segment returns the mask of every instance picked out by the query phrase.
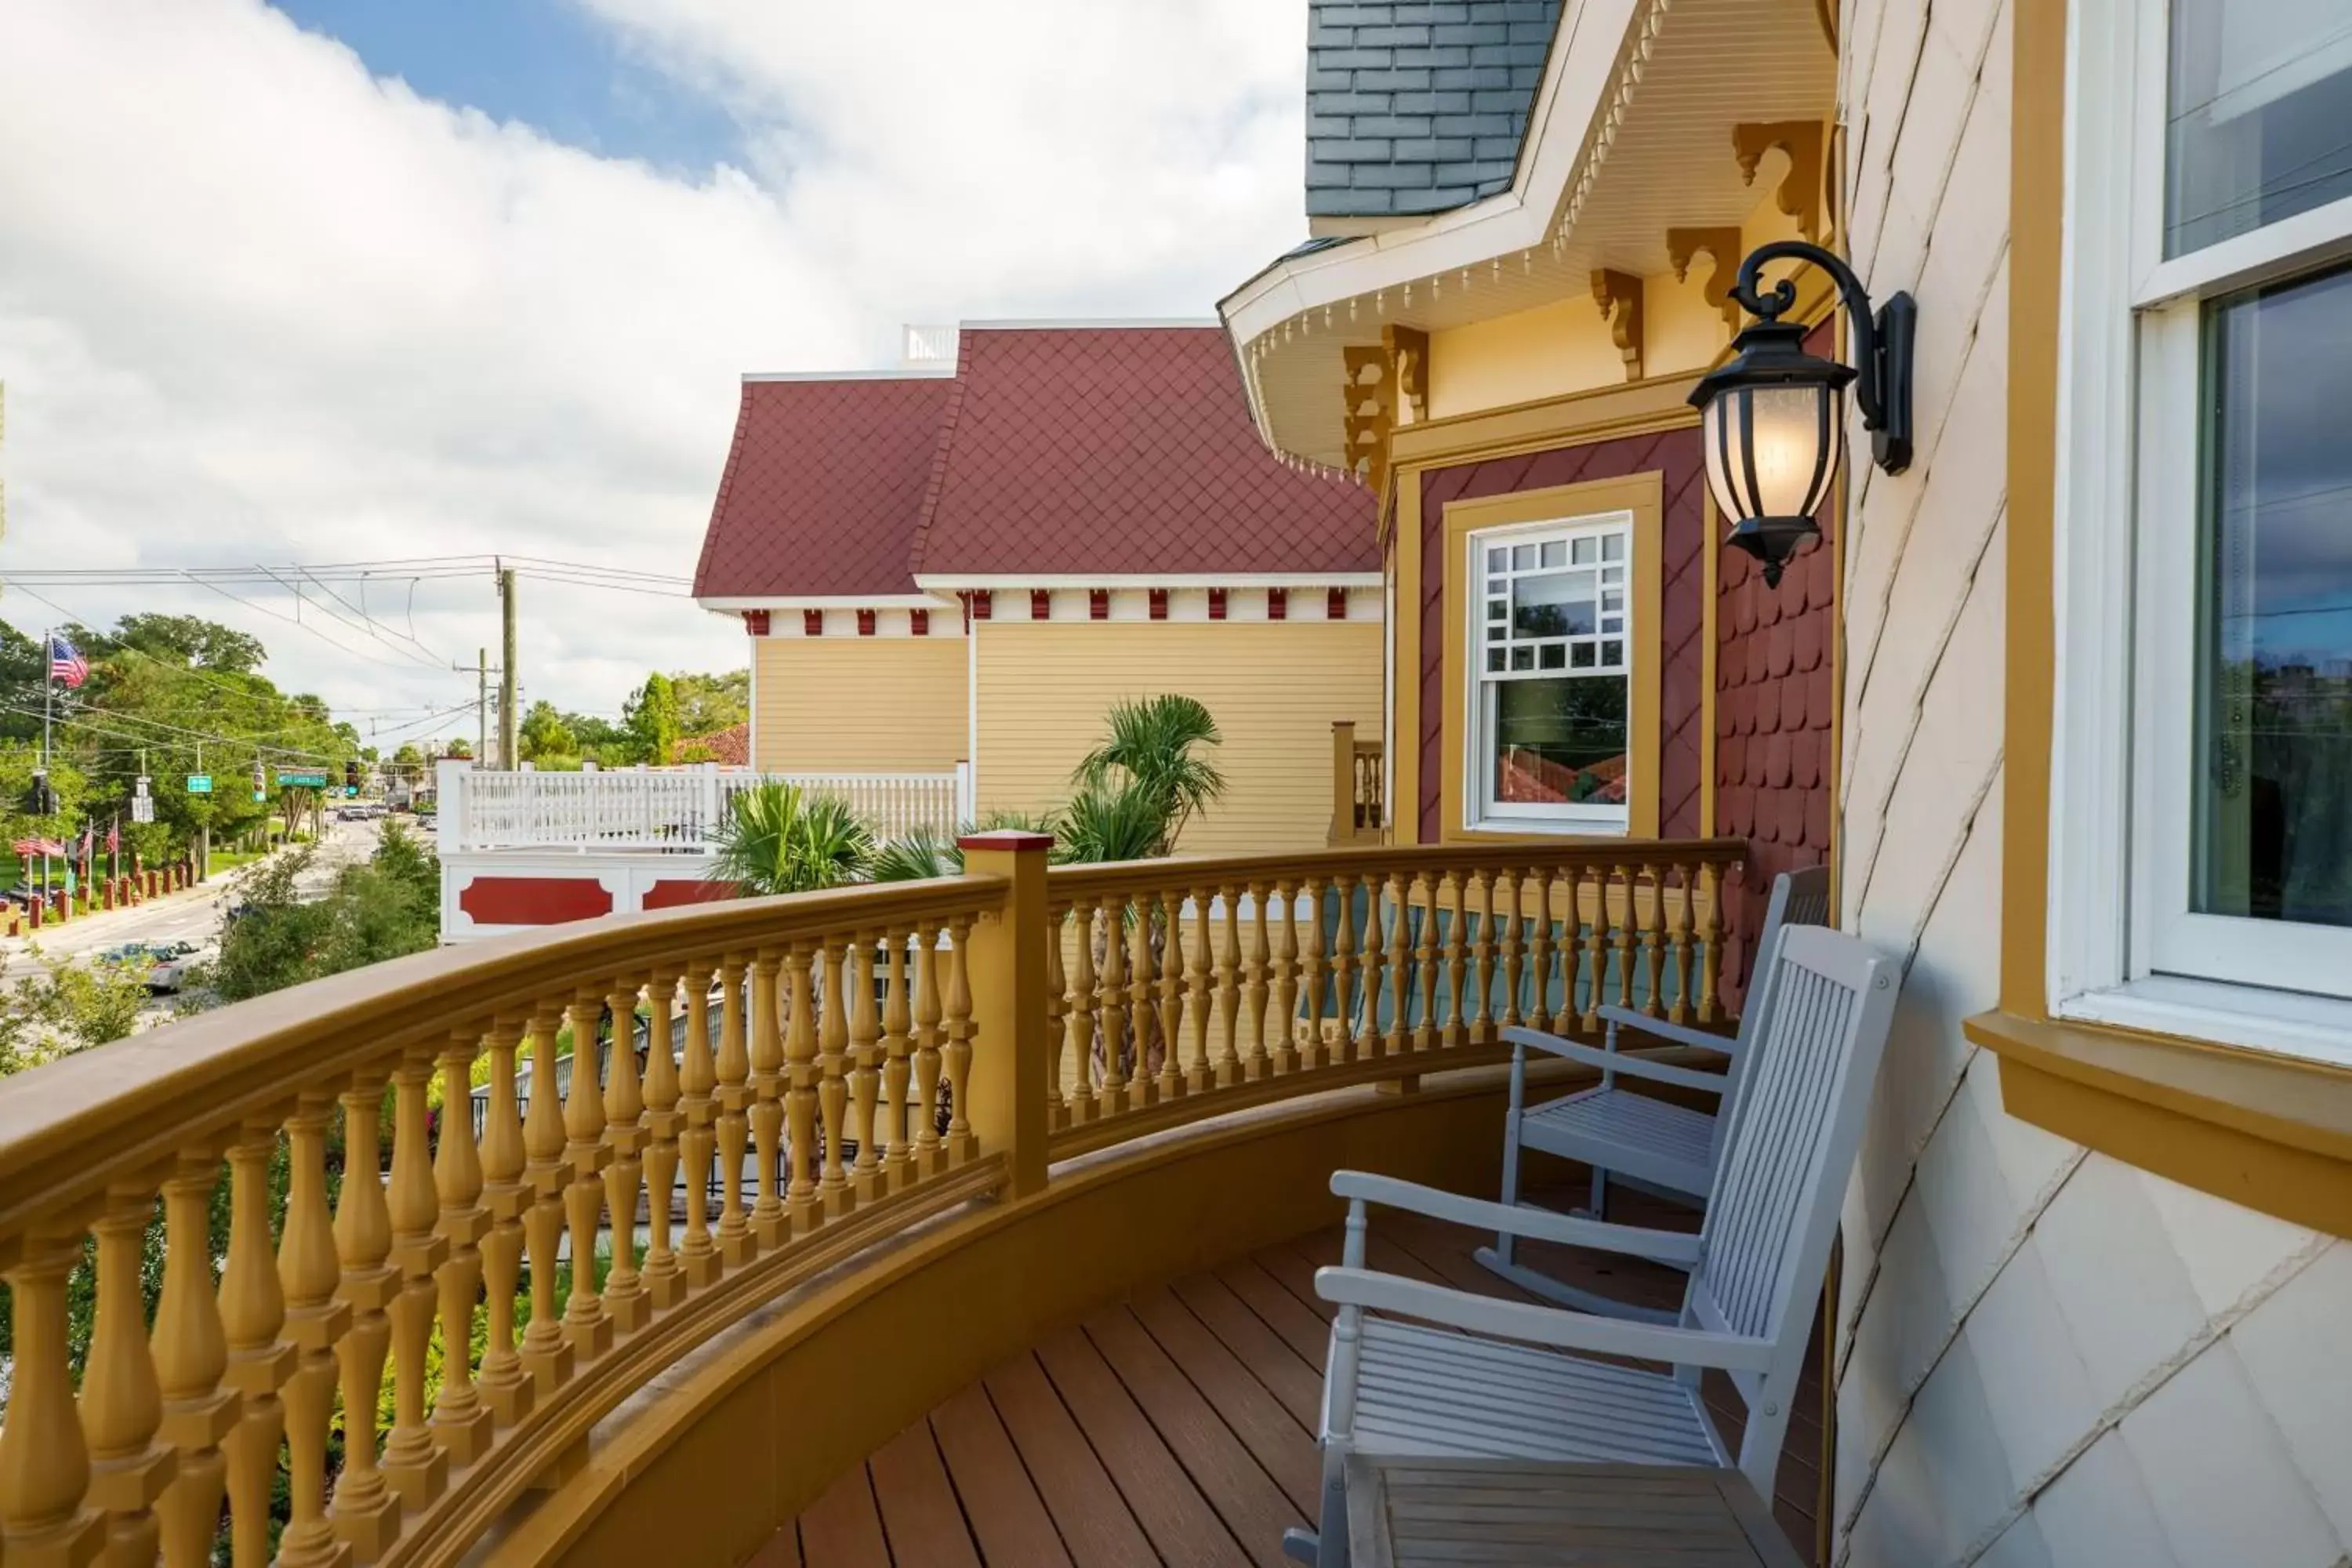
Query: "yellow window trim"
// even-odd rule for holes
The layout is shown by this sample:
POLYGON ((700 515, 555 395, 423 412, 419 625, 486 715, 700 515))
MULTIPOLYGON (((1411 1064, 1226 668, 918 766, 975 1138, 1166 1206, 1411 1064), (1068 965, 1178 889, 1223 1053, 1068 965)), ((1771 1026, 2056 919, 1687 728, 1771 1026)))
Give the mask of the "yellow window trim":
POLYGON ((2065 0, 2018 0, 2014 16, 2009 346, 2007 602, 2000 1009, 1967 1020, 1967 1036, 2000 1057, 2004 1106, 2011 1114, 2128 1163, 2289 1221, 2352 1237, 2352 1070, 2245 1049, 2049 1018, 2045 989, 2054 647, 2053 584, 2063 168, 2046 151, 2063 141, 2065 0))
POLYGON ((1622 511, 1633 515, 1632 578, 1628 592, 1637 634, 1629 693, 1628 838, 1656 837, 1659 829, 1660 703, 1661 659, 1654 647, 1663 608, 1662 539, 1663 484, 1661 474, 1651 472, 1446 503, 1443 510, 1445 580, 1440 841, 1550 842, 1562 834, 1471 828, 1463 826, 1463 779, 1466 723, 1465 684, 1467 677, 1464 560, 1468 534, 1486 529, 1622 511))

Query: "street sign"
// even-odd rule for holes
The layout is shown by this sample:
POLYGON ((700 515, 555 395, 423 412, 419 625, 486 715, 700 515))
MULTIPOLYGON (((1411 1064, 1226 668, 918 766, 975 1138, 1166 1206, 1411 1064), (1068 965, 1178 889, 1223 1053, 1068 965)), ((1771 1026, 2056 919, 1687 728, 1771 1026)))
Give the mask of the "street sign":
POLYGON ((308 787, 312 788, 322 788, 327 784, 328 774, 322 771, 290 771, 280 769, 276 775, 280 788, 308 787))
POLYGON ((133 823, 152 823, 155 820, 153 797, 144 795, 134 795, 131 801, 133 823))
POLYGON ((187 792, 193 794, 213 794, 213 781, 210 775, 196 774, 188 776, 186 784, 187 792))

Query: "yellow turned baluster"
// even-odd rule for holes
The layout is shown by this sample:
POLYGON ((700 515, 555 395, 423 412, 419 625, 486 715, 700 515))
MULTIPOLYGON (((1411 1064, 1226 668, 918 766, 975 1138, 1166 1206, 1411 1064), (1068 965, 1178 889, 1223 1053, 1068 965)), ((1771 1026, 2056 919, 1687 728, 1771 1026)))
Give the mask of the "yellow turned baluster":
MULTIPOLYGON (((4 1274, 10 1289, 14 1358, 9 1404, 0 1426, 0 1549, 9 1568, 86 1568, 107 1542, 105 1520, 84 1498, 92 1479, 89 1452, 76 1407, 68 1340, 67 1280, 82 1254, 82 1237, 79 1231, 27 1237, 16 1263, 4 1274)), ((119 1415, 128 1412, 136 1393, 126 1387, 113 1404, 119 1415)), ((139 1311, 134 1271, 130 1308, 134 1319, 139 1311)), ((121 1367, 122 1381, 136 1376, 135 1368, 121 1367)))
POLYGON ((1214 1080, 1221 1088, 1240 1081, 1244 1076, 1240 1052, 1241 966, 1239 931, 1239 889, 1228 883, 1213 890, 1224 909, 1214 967, 1216 1004, 1220 1026, 1214 1080))
POLYGON ((1684 1025, 1690 1020, 1695 988, 1694 983, 1692 934, 1696 883, 1695 868, 1685 865, 1681 871, 1678 904, 1672 929, 1671 952, 1675 979, 1670 1021, 1684 1025))
MULTIPOLYGON (((814 1226, 815 1215, 815 1162, 818 1114, 816 1076, 817 1005, 814 973, 816 954, 809 943, 794 943, 786 956, 789 1014, 782 1062, 787 1181, 784 1191, 786 1209, 766 1221, 761 1232, 763 1247, 778 1246, 790 1235, 805 1233, 814 1226)), ((761 1203, 770 1202, 775 1162, 773 1134, 761 1142, 761 1203)))
POLYGON ((1093 1058, 1099 1005, 1098 981, 1093 958, 1097 908, 1092 900, 1080 900, 1072 909, 1070 922, 1074 961, 1066 1020, 1070 1069, 1055 1077, 1068 1079, 1067 1116, 1060 1125, 1088 1122, 1100 1113, 1095 1100, 1093 1058))
POLYGON ((950 977, 945 991, 945 1026, 947 1043, 943 1056, 950 1093, 950 1118, 945 1145, 950 1163, 961 1163, 976 1152, 969 1118, 968 1086, 976 1035, 968 971, 967 941, 972 921, 969 914, 956 914, 948 922, 951 943, 950 977))
POLYGON ((531 1384, 517 1352, 514 1331, 516 1295, 521 1271, 522 1217, 529 1208, 531 1192, 523 1180, 525 1152, 515 1085, 518 1026, 509 1018, 495 1022, 487 1038, 490 1058, 488 1100, 479 1158, 483 1184, 480 1201, 491 1222, 478 1244, 484 1275, 488 1338, 478 1383, 480 1399, 500 1426, 510 1426, 531 1407, 531 1384))
POLYGON ((1300 957, 1301 994, 1300 1003, 1304 1014, 1302 1032, 1295 1014, 1286 1023, 1296 1037, 1299 1067, 1310 1070, 1327 1059, 1321 1049, 1320 1022, 1327 988, 1327 971, 1323 952, 1322 904, 1324 883, 1311 877, 1303 883, 1297 905, 1289 907, 1288 923, 1295 931, 1301 914, 1305 917, 1303 949, 1300 957))
MULTIPOLYGON (((439 1057, 444 1100, 433 1179, 440 1207, 436 1228, 449 1249, 436 1278, 443 1348, 443 1381, 431 1420, 434 1436, 454 1466, 468 1465, 486 1452, 491 1441, 494 1416, 476 1384, 471 1364, 472 1325, 485 1275, 483 1247, 492 1218, 480 1200, 485 1183, 471 1117, 471 1074, 481 1039, 474 1030, 456 1030, 439 1057)), ((511 1298, 490 1297, 493 1316, 502 1304, 511 1324, 511 1298)))
POLYGON ((1132 898, 1134 922, 1129 940, 1129 1017, 1133 1037, 1131 1058, 1128 1065, 1128 1102, 1130 1110, 1150 1104, 1160 1096, 1150 1061, 1151 1048, 1156 1039, 1166 1048, 1158 1027, 1158 1009, 1154 1000, 1155 971, 1155 945, 1152 936, 1156 901, 1150 893, 1140 893, 1132 898))
POLYGON ((1364 877, 1360 884, 1366 899, 1366 920, 1361 940, 1359 1012, 1351 1014, 1342 1036, 1352 1033, 1356 1041, 1355 1060, 1371 1060, 1383 1054, 1378 1014, 1384 984, 1387 947, 1383 879, 1376 874, 1364 877))
POLYGON ((287 1310, 284 1332, 298 1349, 299 1362, 283 1388, 289 1457, 289 1517, 279 1544, 279 1568, 339 1568, 351 1555, 325 1512, 326 1450, 331 1432, 337 1371, 335 1350, 352 1324, 352 1308, 336 1295, 341 1268, 327 1195, 326 1147, 334 1100, 331 1092, 315 1090, 304 1092, 287 1123, 289 1137, 289 1191, 278 1255, 278 1269, 287 1310))
MULTIPOLYGON (((1354 973, 1357 948, 1353 920, 1354 878, 1342 874, 1332 878, 1338 916, 1336 931, 1331 945, 1332 993, 1330 1015, 1337 1024, 1324 1059, 1336 1066, 1353 1060, 1354 973)), ((1319 1020, 1315 1020, 1317 1035, 1322 1033, 1319 1020)))
POLYGON ((911 1173, 912 1145, 908 1136, 908 1090, 910 1080, 910 1016, 908 955, 908 930, 894 926, 887 931, 887 984, 883 1019, 882 1124, 875 1136, 884 1143, 886 1190, 896 1190, 906 1184, 911 1173))
POLYGON ((530 1263, 530 1310, 519 1356, 534 1386, 531 1400, 546 1399, 571 1376, 573 1356, 559 1319, 555 1295, 563 1219, 562 1199, 570 1173, 563 1159, 565 1142, 557 1082, 557 1032, 562 1015, 551 1005, 535 1013, 530 1023, 531 1058, 530 1092, 522 1132, 528 1159, 524 1173, 530 1204, 523 1215, 530 1263))
POLYGON ((845 957, 842 972, 849 1003, 850 1094, 850 1137, 856 1146, 852 1197, 855 1202, 873 1202, 886 1192, 877 1118, 880 1058, 872 960, 876 946, 876 934, 871 930, 856 932, 845 957))
POLYGON ((384 1309, 399 1289, 399 1273, 387 1260, 394 1237, 381 1173, 380 1121, 386 1075, 380 1068, 356 1071, 341 1098, 346 1157, 332 1229, 342 1270, 337 1291, 352 1313, 350 1326, 338 1343, 340 1384, 344 1412, 344 1457, 330 1510, 335 1531, 359 1563, 371 1563, 382 1555, 398 1527, 400 1500, 388 1487, 378 1463, 379 1402, 392 1331, 384 1309))
POLYGON ((1525 1018, 1530 1027, 1548 1028, 1550 1013, 1549 1002, 1552 976, 1551 910, 1550 895, 1553 872, 1548 865, 1531 868, 1524 876, 1533 882, 1532 928, 1529 947, 1529 998, 1525 1018))
POLYGON ((1183 1060, 1184 948, 1181 931, 1183 894, 1176 890, 1163 890, 1159 897, 1160 942, 1156 961, 1159 998, 1157 1034, 1162 1054, 1157 1079, 1157 1097, 1163 1100, 1183 1096, 1190 1087, 1183 1060))
POLYGON ((1438 1008, 1439 968, 1437 937, 1443 881, 1442 873, 1431 869, 1417 873, 1412 885, 1419 889, 1421 911, 1415 958, 1417 962, 1417 999, 1415 1019, 1412 1034, 1412 1048, 1416 1052, 1431 1051, 1439 1045, 1441 1019, 1438 1008))
POLYGON ((1502 1026, 1516 1026, 1522 1021, 1521 1000, 1524 950, 1521 934, 1521 921, 1525 889, 1522 873, 1513 868, 1497 871, 1496 880, 1502 926, 1500 951, 1503 981, 1502 1009, 1497 1022, 1502 1026))
POLYGON ((566 1138, 564 1158, 571 1174, 563 1194, 570 1245, 570 1291, 563 1321, 564 1335, 582 1359, 600 1356, 611 1348, 614 1327, 601 1300, 593 1265, 604 1207, 604 1171, 611 1153, 604 1140, 604 1116, 599 1075, 597 1029, 604 1000, 593 988, 582 987, 568 1012, 573 1040, 572 1071, 564 1104, 566 1138))
POLYGON ((687 1283, 672 1245, 672 1215, 678 1168, 680 1088, 675 1042, 676 973, 656 967, 651 973, 647 993, 651 1009, 645 1087, 646 1142, 645 1163, 650 1242, 640 1279, 647 1300, 655 1310, 666 1310, 683 1300, 687 1283))
POLYGON ((1701 1025, 1716 1023, 1718 1014, 1719 980, 1722 941, 1722 868, 1711 862, 1703 868, 1703 894, 1705 908, 1700 932, 1703 952, 1699 976, 1696 1019, 1701 1025))
POLYGON ((935 924, 924 921, 916 929, 915 1100, 910 1112, 914 1118, 914 1174, 934 1174, 941 1168, 942 1159, 938 1110, 940 1077, 940 1023, 941 1013, 939 992, 937 949, 940 931, 935 924))
POLYGON ((687 1036, 680 1081, 683 1129, 680 1134, 680 1158, 685 1173, 686 1232, 681 1247, 681 1266, 689 1289, 700 1289, 721 1278, 723 1264, 710 1232, 709 1193, 716 1141, 714 1121, 719 1110, 713 1092, 719 1080, 710 1043, 708 994, 713 968, 705 963, 690 963, 686 968, 687 1036))
POLYGON ((1633 867, 1620 865, 1615 869, 1623 885, 1622 915, 1615 923, 1614 946, 1616 968, 1616 1005, 1630 1008, 1633 1005, 1634 934, 1637 922, 1636 881, 1633 867))
POLYGON ((209 1206, 217 1178, 218 1145, 184 1152, 163 1189, 165 1221, 164 1275, 152 1335, 153 1360, 163 1400, 162 1438, 178 1452, 177 1472, 157 1504, 164 1560, 169 1568, 202 1568, 208 1563, 225 1490, 226 1461, 220 1446, 236 1426, 241 1411, 238 1393, 220 1383, 227 1364, 227 1342, 209 1266, 209 1206))
POLYGON ((297 1348, 279 1335, 286 1320, 286 1301, 270 1237, 268 1172, 278 1146, 279 1117, 269 1117, 245 1123, 227 1154, 231 1176, 230 1240, 220 1279, 217 1298, 229 1354, 223 1382, 241 1395, 241 1417, 224 1443, 227 1453, 233 1562, 242 1568, 259 1568, 269 1561, 268 1529, 271 1497, 287 1413, 278 1394, 296 1367, 297 1348))
POLYGON ((1194 889, 1189 895, 1194 912, 1194 931, 1186 969, 1183 994, 1189 1028, 1188 1060, 1183 1077, 1187 1090, 1205 1090, 1215 1082, 1210 1054, 1210 1028, 1214 1003, 1213 989, 1213 934, 1212 897, 1206 889, 1194 889))
POLYGON ((1495 939, 1495 877, 1491 871, 1482 868, 1473 872, 1477 890, 1476 936, 1472 953, 1472 983, 1475 991, 1468 1023, 1471 1039, 1480 1043, 1495 1038, 1493 982, 1496 944, 1495 939))
POLYGON ((1241 1075, 1245 1081, 1257 1081, 1274 1070, 1269 1037, 1270 960, 1268 936, 1270 884, 1251 882, 1242 888, 1252 908, 1248 942, 1243 961, 1241 1075))
MULTIPOLYGON (((1099 911, 1104 953, 1099 989, 1100 1009, 1099 1048, 1103 1058, 1099 1104, 1101 1114, 1111 1115, 1132 1107, 1127 1089, 1128 1075, 1123 1053, 1128 1049, 1129 1018, 1126 966, 1128 944, 1124 923, 1127 906, 1123 899, 1115 897, 1103 902, 1099 911)), ((1086 1069, 1091 1074, 1091 1061, 1086 1069)))
POLYGON ((1444 941, 1445 959, 1451 1009, 1442 1035, 1444 1044, 1455 1047, 1468 1042, 1470 1016, 1467 991, 1470 952, 1467 873, 1458 870, 1449 873, 1451 904, 1444 941))
MULTIPOLYGON (((394 1140, 389 1197, 393 1262, 402 1279, 390 1302, 396 1415, 383 1449, 382 1471, 407 1510, 420 1510, 438 1497, 446 1481, 447 1459, 428 1428, 424 1378, 436 1300, 433 1274, 446 1259, 450 1244, 435 1231, 439 1214, 426 1126, 433 1058, 429 1047, 409 1048, 394 1072, 394 1140)), ((574 1258, 583 1257, 575 1231, 574 1258)))
POLYGON ((846 940, 837 936, 825 938, 821 944, 820 1049, 817 1060, 817 1089, 822 1124, 818 1198, 824 1217, 837 1217, 845 1211, 849 1194, 845 1157, 847 1090, 846 940))
MULTIPOLYGON (((761 950, 751 965, 751 1127, 756 1152, 756 1195, 751 1208, 751 1231, 758 1250, 774 1250, 793 1232, 807 1229, 804 1216, 813 1189, 808 1177, 814 1148, 814 1085, 797 1064, 813 1063, 816 1006, 810 980, 811 954, 803 944, 781 956, 773 950, 761 950), (790 966, 789 1028, 792 1043, 788 1048, 779 1040, 779 962, 790 966), (792 1176, 788 1190, 780 1197, 778 1184, 779 1161, 788 1161, 792 1176), (788 1152, 779 1144, 788 1137, 788 1152)), ((748 1261, 753 1252, 727 1255, 730 1266, 748 1261)))
MULTIPOLYGON (((1589 1034, 1598 1029, 1598 1009, 1603 1005, 1608 955, 1603 942, 1609 921, 1609 884, 1606 866, 1592 866, 1588 882, 1592 889, 1592 899, 1584 934, 1584 1001, 1580 1017, 1582 1030, 1589 1034)), ((1579 902, 1581 907, 1587 879, 1579 878, 1579 902)))
MULTIPOLYGON (((90 1466, 87 1501, 105 1513, 104 1556, 111 1564, 150 1563, 158 1550, 158 1526, 152 1506, 175 1472, 175 1455, 153 1438, 162 1420, 162 1399, 145 1326, 141 1281, 144 1233, 156 1207, 154 1194, 143 1184, 110 1189, 96 1223, 96 1310, 81 1395, 80 1415, 90 1466)), ((16 1398, 24 1398, 25 1323, 17 1319, 16 1398)), ((328 1289, 334 1279, 331 1241, 329 1250, 328 1289)), ((13 1496, 0 1480, 0 1500, 13 1496)))
POLYGON ((722 1003, 719 1049, 716 1066, 719 1113, 716 1122, 721 1198, 718 1235, 719 1256, 725 1267, 741 1267, 757 1255, 757 1243, 751 1235, 744 1198, 744 1168, 748 1144, 751 1066, 746 1046, 743 993, 747 962, 741 955, 730 953, 721 962, 722 1003))
POLYGON ((1046 987, 1048 1069, 1045 1087, 1049 1130, 1068 1126, 1071 1113, 1063 1089, 1069 1016, 1074 1010, 1067 994, 1064 952, 1072 910, 1061 906, 1047 911, 1046 987))
POLYGON ((1662 868, 1646 864, 1639 868, 1643 877, 1649 881, 1651 893, 1648 918, 1643 921, 1640 932, 1642 975, 1643 982, 1643 1012, 1650 1017, 1663 1017, 1664 1010, 1662 1000, 1662 944, 1665 921, 1665 880, 1662 868))
MULTIPOLYGON (((605 1125, 603 1140, 610 1162, 604 1170, 606 1207, 612 1233, 613 1261, 603 1292, 604 1306, 617 1332, 634 1332, 649 1320, 653 1303, 645 1291, 635 1253, 635 1226, 643 1167, 643 1152, 649 1135, 642 1121, 644 1104, 634 1039, 639 985, 634 976, 616 981, 607 998, 612 1018, 613 1048, 604 1097, 605 1125)), ((666 1054, 668 1041, 660 1042, 666 1054)))
POLYGON ((1391 930, 1386 942, 1390 1018, 1382 1036, 1382 1053, 1388 1057, 1404 1053, 1410 1032, 1408 1014, 1413 968, 1411 930, 1411 876, 1393 872, 1387 879, 1389 900, 1392 911, 1391 930))

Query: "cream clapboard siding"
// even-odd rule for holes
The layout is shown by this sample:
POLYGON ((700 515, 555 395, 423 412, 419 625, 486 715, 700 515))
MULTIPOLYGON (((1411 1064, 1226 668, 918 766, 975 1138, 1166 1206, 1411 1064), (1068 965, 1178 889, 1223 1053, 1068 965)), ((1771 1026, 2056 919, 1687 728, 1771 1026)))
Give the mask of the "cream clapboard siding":
POLYGON ((966 644, 961 637, 765 637, 757 640, 755 767, 771 772, 949 772, 968 750, 966 644))
POLYGON ((1918 299, 1917 460, 1898 479, 1858 464, 1848 540, 1841 910, 1845 925, 1909 962, 1905 994, 1844 1220, 1833 1562, 1874 1568, 1984 1563, 2008 1568, 2105 1568, 2112 1563, 2317 1568, 2341 1562, 2352 1535, 2352 1400, 2345 1397, 2343 1324, 2352 1321, 2352 1248, 2085 1152, 2002 1112, 1995 1059, 1963 1040, 1959 1019, 1995 1003, 2000 883, 2011 0, 1847 0, 1843 74, 1852 255, 1875 297, 1909 287, 1918 299))
POLYGON ((1186 830, 1179 850, 1197 854, 1287 850, 1324 847, 1331 816, 1331 723, 1353 719, 1360 739, 1379 737, 1382 705, 1382 637, 1379 622, 1119 623, 1001 621, 979 626, 977 794, 980 808, 1038 811, 1067 798, 1071 771, 1102 734, 1104 716, 1118 700, 1180 691, 1207 704, 1224 737, 1213 758, 1228 781, 1224 800, 1186 830))

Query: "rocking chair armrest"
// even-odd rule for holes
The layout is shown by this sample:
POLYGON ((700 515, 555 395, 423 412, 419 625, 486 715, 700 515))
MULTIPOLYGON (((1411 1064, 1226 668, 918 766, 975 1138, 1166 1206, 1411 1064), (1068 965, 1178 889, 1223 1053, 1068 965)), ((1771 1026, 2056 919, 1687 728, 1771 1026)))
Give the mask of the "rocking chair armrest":
POLYGON ((1635 1031, 1673 1044, 1713 1051, 1727 1056, 1736 1056, 1741 1044, 1737 1037, 1649 1016, 1633 1009, 1607 1004, 1597 1010, 1599 1017, 1612 1026, 1635 1031))
POLYGON ((1373 1203, 1478 1229, 1691 1267, 1701 1258, 1701 1237, 1698 1234, 1642 1228, 1475 1198, 1387 1176, 1345 1170, 1333 1173, 1330 1187, 1334 1194, 1353 1203, 1373 1203))
POLYGON ((1335 1304, 1364 1308, 1528 1343, 1682 1365, 1759 1373, 1769 1369, 1774 1347, 1767 1339, 1604 1317, 1565 1309, 1498 1300, 1372 1270, 1326 1266, 1316 1270, 1317 1295, 1335 1304))
POLYGON ((1607 1051, 1522 1027, 1509 1026, 1501 1031, 1504 1038, 1516 1046, 1527 1046, 1609 1072, 1624 1074, 1704 1093, 1722 1094, 1730 1087, 1725 1075, 1675 1067, 1644 1058, 1607 1051))

